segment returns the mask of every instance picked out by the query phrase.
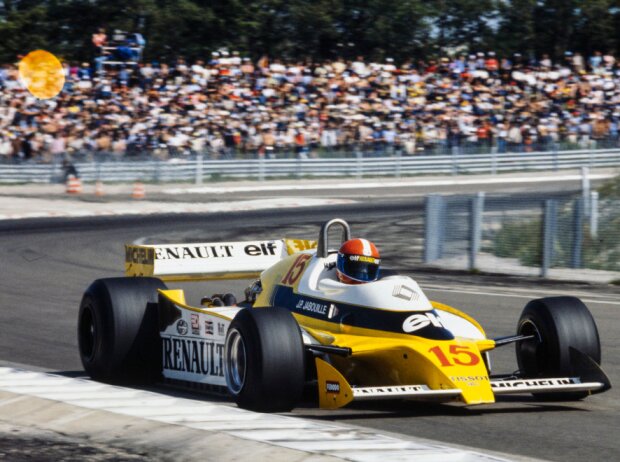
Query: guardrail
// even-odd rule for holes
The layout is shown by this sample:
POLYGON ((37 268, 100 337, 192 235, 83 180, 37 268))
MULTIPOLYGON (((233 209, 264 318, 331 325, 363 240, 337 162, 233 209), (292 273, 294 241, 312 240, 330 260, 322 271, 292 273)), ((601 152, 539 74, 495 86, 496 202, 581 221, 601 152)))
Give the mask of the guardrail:
MULTIPOLYGON (((192 160, 176 159, 165 161, 125 161, 81 162, 74 165, 83 181, 105 181, 118 182, 139 180, 158 182, 193 181, 199 185, 204 179, 231 178, 245 178, 263 181, 268 178, 329 177, 400 176, 422 174, 449 174, 486 173, 495 174, 499 172, 537 170, 554 170, 587 167, 609 167, 620 166, 620 149, 494 154, 467 154, 416 156, 365 157, 361 155, 352 158, 256 159, 207 160, 200 156, 192 160)), ((46 183, 64 181, 65 172, 60 164, 0 164, 0 183, 46 183)))

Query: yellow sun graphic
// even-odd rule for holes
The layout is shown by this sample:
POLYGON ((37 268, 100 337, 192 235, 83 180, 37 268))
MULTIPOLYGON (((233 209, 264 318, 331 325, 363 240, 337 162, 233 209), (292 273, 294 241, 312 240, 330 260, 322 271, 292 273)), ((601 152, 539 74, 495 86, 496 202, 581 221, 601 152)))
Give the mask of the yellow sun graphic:
POLYGON ((32 95, 40 99, 48 99, 57 96, 63 88, 65 82, 65 78, 63 68, 58 58, 49 52, 42 50, 35 50, 26 55, 19 63, 19 75, 21 80, 32 95))

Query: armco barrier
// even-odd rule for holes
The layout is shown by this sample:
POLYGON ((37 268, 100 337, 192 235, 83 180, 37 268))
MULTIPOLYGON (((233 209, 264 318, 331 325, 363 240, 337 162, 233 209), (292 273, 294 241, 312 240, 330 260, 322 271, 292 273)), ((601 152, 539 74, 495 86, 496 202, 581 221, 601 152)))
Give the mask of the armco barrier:
MULTIPOLYGON (((401 156, 336 158, 282 159, 256 159, 206 160, 201 157, 194 159, 175 159, 167 161, 116 161, 75 163, 75 166, 82 180, 87 182, 98 181, 125 182, 138 180, 153 182, 193 181, 198 184, 205 180, 219 177, 257 179, 292 177, 343 177, 386 176, 399 177, 405 175, 428 174, 440 174, 495 173, 513 171, 543 171, 587 167, 611 167, 620 166, 620 149, 494 154, 477 154, 418 156, 401 156)), ((64 172, 60 164, 0 164, 0 183, 44 183, 64 181, 64 172)))

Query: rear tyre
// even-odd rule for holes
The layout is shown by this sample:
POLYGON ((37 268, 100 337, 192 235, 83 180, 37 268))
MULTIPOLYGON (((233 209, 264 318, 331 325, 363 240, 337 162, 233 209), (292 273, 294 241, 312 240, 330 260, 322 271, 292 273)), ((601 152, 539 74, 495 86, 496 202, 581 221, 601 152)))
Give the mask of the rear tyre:
POLYGON ((260 412, 284 412, 293 409, 301 398, 305 380, 305 357, 302 337, 299 326, 290 312, 282 308, 272 307, 241 310, 232 321, 227 334, 225 346, 225 375, 228 389, 239 407, 260 412))
MULTIPOLYGON (((516 343, 517 360, 521 373, 528 378, 563 377, 580 375, 571 361, 570 349, 573 348, 587 355, 600 365, 601 358, 600 340, 595 322, 589 310, 582 301, 575 297, 564 296, 560 297, 551 297, 533 300, 526 305, 519 320, 516 334, 527 335, 534 334, 537 338, 516 343)), ((577 392, 573 393, 556 393, 534 394, 537 398, 551 400, 578 400, 588 396, 589 392, 577 392)))
POLYGON ((157 289, 167 289, 161 280, 154 278, 108 278, 94 281, 84 293, 80 306, 78 321, 78 340, 80 355, 85 371, 95 380, 116 384, 127 383, 149 383, 159 379, 161 372, 161 341, 159 336, 157 306, 157 289))

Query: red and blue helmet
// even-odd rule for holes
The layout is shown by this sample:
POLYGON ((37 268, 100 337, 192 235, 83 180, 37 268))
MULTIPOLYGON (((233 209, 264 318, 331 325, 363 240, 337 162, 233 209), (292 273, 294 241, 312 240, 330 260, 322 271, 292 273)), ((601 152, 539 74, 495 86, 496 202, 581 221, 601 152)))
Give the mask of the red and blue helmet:
POLYGON ((337 259, 337 274, 340 281, 344 283, 353 284, 365 283, 377 280, 379 276, 380 255, 375 245, 371 242, 365 239, 356 238, 344 242, 338 252, 337 259))

